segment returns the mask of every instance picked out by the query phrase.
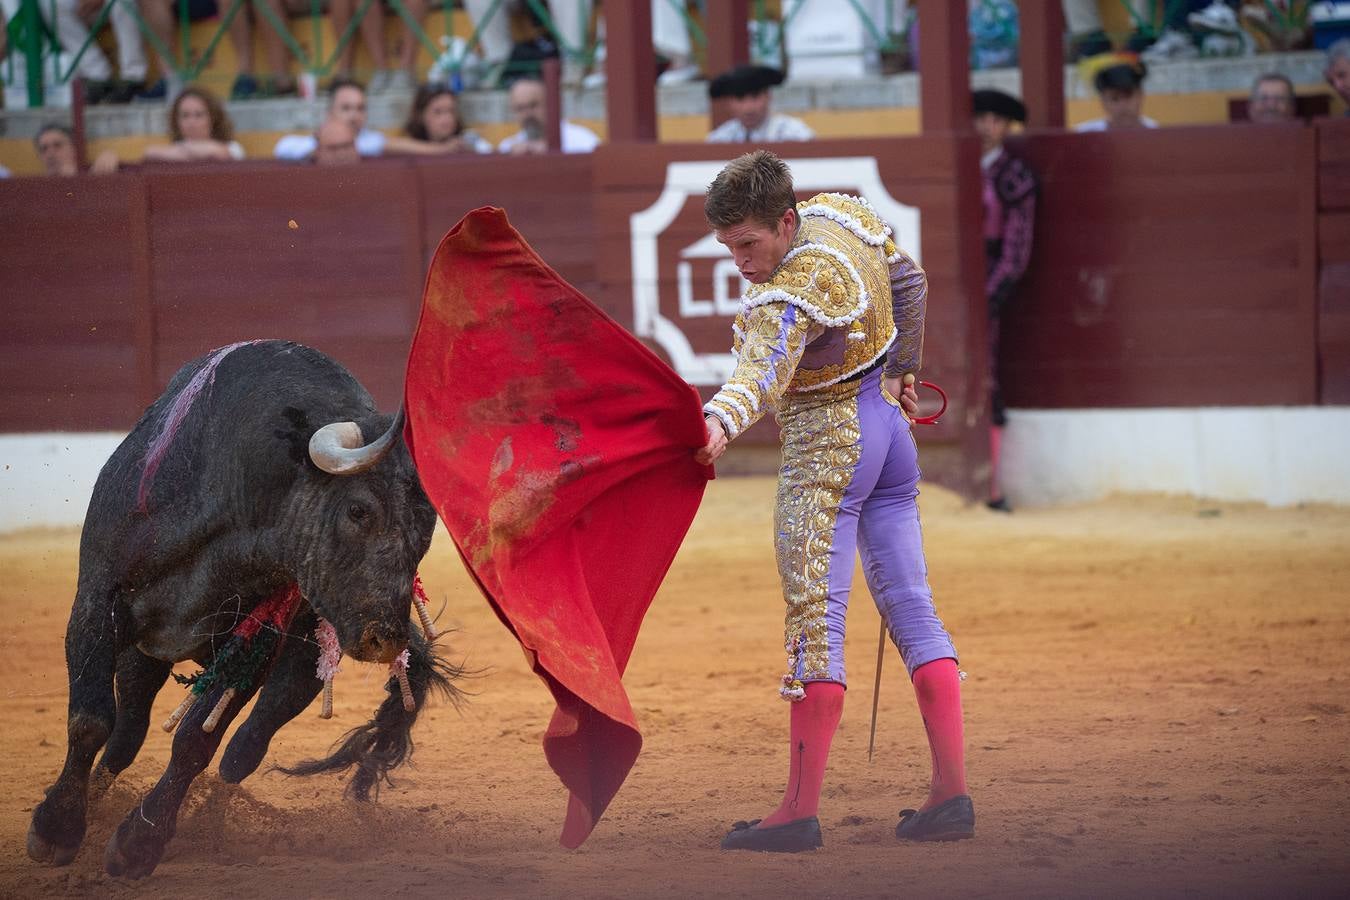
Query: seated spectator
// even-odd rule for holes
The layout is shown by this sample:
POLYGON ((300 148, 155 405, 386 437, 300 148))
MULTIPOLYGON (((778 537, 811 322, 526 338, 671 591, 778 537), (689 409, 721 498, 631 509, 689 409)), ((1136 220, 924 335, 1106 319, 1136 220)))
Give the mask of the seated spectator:
MULTIPOLYGON (((72 131, 67 127, 57 123, 48 123, 41 128, 34 139, 35 148, 44 167, 46 175, 68 177, 80 174, 76 149, 72 131)), ((104 151, 87 170, 90 174, 107 174, 117 171, 119 164, 117 157, 110 151, 104 151)))
POLYGON ((709 85, 709 95, 712 100, 728 98, 732 117, 709 133, 706 140, 710 142, 757 142, 802 141, 814 139, 814 132, 802 121, 790 116, 771 113, 770 88, 783 82, 784 76, 780 70, 771 67, 755 65, 742 65, 718 76, 709 85))
POLYGON ((177 96, 170 108, 168 118, 171 144, 149 146, 143 158, 148 162, 168 162, 225 161, 243 159, 245 154, 241 145, 233 139, 233 125, 219 100, 211 92, 199 87, 188 87, 177 96))
POLYGON ((1342 38, 1328 46, 1325 73, 1326 80, 1347 107, 1345 115, 1350 118, 1350 38, 1342 38))
POLYGON ((1142 85, 1147 73, 1146 65, 1132 54, 1114 53, 1101 55, 1084 61, 1080 68, 1080 73, 1093 73, 1092 80, 1105 114, 1103 118, 1082 122, 1074 130, 1084 132, 1141 128, 1157 128, 1159 123, 1141 114, 1144 94, 1142 85))
POLYGON ((416 93, 404 130, 404 135, 387 138, 385 152, 424 155, 441 155, 455 153, 493 153, 494 149, 491 143, 467 128, 460 113, 457 94, 445 84, 429 83, 421 86, 416 93))
POLYGON ((358 133, 349 122, 341 118, 329 117, 319 128, 315 136, 315 149, 311 157, 312 162, 320 166, 339 165, 349 165, 359 163, 362 157, 357 148, 358 133))
POLYGON ((1296 99, 1294 87, 1290 79, 1279 73, 1267 73, 1261 75, 1255 80, 1250 94, 1248 106, 1248 119, 1256 123, 1280 123, 1296 121, 1296 99))
MULTIPOLYGON (((236 55, 238 72, 231 89, 230 98, 234 100, 292 95, 296 92, 296 81, 289 73, 288 51, 282 38, 253 4, 264 2, 280 22, 287 22, 287 14, 280 0, 252 0, 243 4, 230 23, 229 37, 236 55), (261 81, 256 77, 253 28, 259 27, 271 75, 261 81)), ((179 0, 137 0, 147 27, 164 47, 176 52, 179 45, 175 17, 179 9, 179 0)), ((177 77, 173 59, 165 57, 157 46, 156 52, 162 76, 139 97, 146 100, 163 100, 174 94, 169 82, 177 77)), ((194 22, 213 17, 229 6, 229 0, 188 0, 188 19, 194 22)), ((308 3, 296 7, 298 11, 309 11, 308 3)))
MULTIPOLYGON (((367 8, 359 26, 362 41, 375 67, 369 85, 370 93, 383 93, 389 91, 412 91, 418 83, 416 61, 419 43, 412 29, 404 23, 399 46, 398 68, 391 68, 388 63, 383 5, 379 0, 373 0, 367 8)), ((360 0, 327 0, 334 34, 341 36, 360 5, 360 0)), ((356 41, 350 39, 338 57, 337 71, 340 78, 351 78, 356 41)), ((426 16, 428 5, 427 0, 402 0, 402 4, 409 15, 420 25, 426 16)))
MULTIPOLYGON (((498 152, 514 154, 539 154, 549 152, 545 130, 547 103, 545 86, 538 78, 520 78, 511 85, 508 96, 510 110, 520 124, 520 131, 502 140, 498 146, 498 152)), ((561 148, 564 153, 577 153, 592 152, 600 142, 599 137, 587 128, 562 120, 561 125, 561 148)))
MULTIPOLYGON (((381 132, 366 128, 367 108, 365 89, 361 83, 350 79, 336 79, 330 85, 327 118, 345 121, 355 134, 354 145, 360 156, 380 156, 384 151, 387 137, 381 132)), ((316 135, 286 135, 279 140, 274 149, 274 156, 280 159, 302 161, 313 158, 319 143, 316 135)))
MULTIPOLYGON (((668 84, 690 81, 698 76, 698 69, 691 64, 691 44, 686 21, 679 8, 685 5, 679 0, 651 0, 652 31, 654 50, 668 62, 657 83, 668 84)), ((502 73, 511 59, 513 47, 510 20, 511 13, 528 9, 528 4, 520 0, 464 0, 464 6, 477 31, 486 66, 498 76, 502 73)), ((548 5, 554 32, 549 37, 562 45, 564 84, 573 85, 581 82, 583 73, 582 56, 589 43, 588 34, 592 16, 592 0, 550 0, 548 5)), ((592 73, 586 85, 597 86, 604 83, 603 68, 592 73)), ((603 44, 596 48, 596 64, 603 60, 603 44)), ((495 77, 486 80, 493 84, 495 77)))
POLYGON ((94 0, 49 0, 37 4, 42 14, 54 28, 57 38, 69 61, 84 48, 76 67, 76 73, 87 82, 87 103, 127 103, 145 87, 147 64, 142 37, 133 12, 122 2, 94 0), (111 4, 107 20, 116 38, 118 58, 117 78, 98 41, 90 41, 89 27, 103 8, 111 4), (50 22, 54 12, 55 23, 50 22))
POLYGON ((1076 61, 1113 50, 1111 41, 1105 32, 1097 0, 1062 0, 1062 10, 1069 39, 1071 58, 1076 61))

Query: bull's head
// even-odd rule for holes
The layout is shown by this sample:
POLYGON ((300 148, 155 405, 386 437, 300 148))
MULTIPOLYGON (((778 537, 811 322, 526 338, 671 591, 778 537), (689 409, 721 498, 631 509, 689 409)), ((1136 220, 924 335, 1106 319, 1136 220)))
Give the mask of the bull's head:
POLYGON ((436 515, 420 484, 402 436, 404 417, 401 411, 378 439, 367 444, 356 422, 338 422, 316 430, 309 443, 309 458, 320 470, 335 476, 322 492, 324 500, 311 510, 319 520, 299 567, 301 589, 313 607, 336 628, 344 650, 358 660, 390 662, 407 646, 413 580, 418 564, 430 546, 436 515))

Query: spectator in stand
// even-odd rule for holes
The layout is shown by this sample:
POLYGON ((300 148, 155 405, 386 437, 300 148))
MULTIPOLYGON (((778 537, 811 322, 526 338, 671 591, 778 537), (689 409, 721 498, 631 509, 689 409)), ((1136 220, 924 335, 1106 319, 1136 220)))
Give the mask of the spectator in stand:
POLYGON ((460 112, 457 95, 447 84, 429 83, 421 86, 416 93, 404 130, 404 135, 386 138, 385 152, 424 155, 441 155, 457 153, 482 154, 495 152, 492 144, 473 131, 468 129, 460 112))
POLYGON ((814 138, 814 133, 803 121, 786 115, 771 113, 770 88, 782 83, 784 79, 782 71, 768 66, 742 65, 718 76, 709 85, 709 95, 712 100, 727 98, 732 117, 713 130, 705 139, 709 142, 757 142, 806 141, 814 138))
MULTIPOLYGON (((400 39, 397 68, 390 68, 388 60, 383 4, 378 0, 374 0, 367 8, 358 28, 364 45, 375 67, 369 85, 370 93, 382 93, 390 91, 412 91, 418 83, 416 64, 419 43, 411 28, 404 25, 400 39)), ((342 35, 360 4, 359 0, 328 0, 334 35, 342 35)), ((337 65, 339 77, 351 78, 356 40, 350 40, 342 50, 337 65)), ((399 0, 404 9, 419 26, 425 18, 428 6, 427 0, 399 0)))
MULTIPOLYGON (((354 146, 359 155, 365 157, 381 155, 385 150, 386 136, 381 132, 366 128, 367 106, 365 89, 361 83, 350 79, 336 79, 330 84, 329 93, 330 97, 327 118, 347 122, 354 134, 354 146)), ((302 161, 313 159, 319 142, 316 135, 297 135, 283 136, 274 147, 274 157, 285 160, 302 161)))
MULTIPOLYGON (((41 128, 34 139, 34 144, 47 175, 65 177, 81 174, 73 135, 69 127, 56 123, 48 123, 41 128)), ((118 170, 119 164, 117 157, 110 151, 104 151, 87 170, 91 174, 109 174, 118 170)))
POLYGON ((1345 115, 1350 118, 1350 38, 1342 38, 1328 46, 1325 73, 1326 80, 1347 107, 1345 115))
POLYGON ((185 162, 242 160, 245 155, 243 148, 233 137, 233 125, 219 100, 208 90, 193 85, 182 91, 175 99, 169 110, 168 120, 171 143, 166 145, 154 145, 147 148, 144 155, 145 162, 185 162))
MULTIPOLYGON (((37 5, 48 25, 52 26, 66 57, 65 66, 84 48, 76 67, 76 74, 87 81, 87 103, 126 103, 145 88, 147 65, 142 38, 133 12, 123 3, 106 0, 41 0, 37 5), (117 43, 118 65, 117 78, 113 77, 113 70, 99 43, 90 39, 89 26, 107 5, 111 5, 107 21, 111 24, 117 43)), ((18 10, 16 1, 5 4, 11 15, 18 10)))
MULTIPOLYGON (((230 23, 230 39, 236 54, 238 72, 231 88, 230 100, 293 95, 296 91, 296 81, 289 73, 288 51, 281 37, 262 13, 253 8, 253 3, 265 3, 280 22, 287 22, 287 14, 280 0, 252 0, 243 4, 230 23), (260 31, 271 75, 260 81, 255 74, 254 31, 255 24, 260 31)), ((180 0, 137 0, 147 27, 164 47, 176 52, 179 42, 175 20, 180 0)), ((170 81, 176 79, 174 63, 156 47, 161 77, 141 95, 139 99, 162 100, 174 94, 170 81)), ((218 5, 217 0, 188 0, 188 18, 193 22, 217 16, 222 7, 228 10, 229 0, 218 5)), ((303 4, 303 11, 308 11, 308 4, 303 4)))
MULTIPOLYGON (((1139 53, 1147 64, 1198 58, 1202 56, 1234 56, 1250 52, 1253 40, 1244 30, 1239 18, 1237 0, 1167 0, 1160 4, 1153 0, 1120 0, 1136 28, 1125 45, 1128 50, 1139 53), (1163 13, 1160 21, 1154 17, 1159 10, 1163 13)), ((1063 8, 1076 59, 1087 57, 1112 49, 1103 27, 1097 0, 1064 0, 1063 8)), ((1264 4, 1258 3, 1243 10, 1243 17, 1277 49, 1293 49, 1287 43, 1294 35, 1281 32, 1282 26, 1271 22, 1264 4)))
POLYGON ((1260 75, 1254 82, 1249 99, 1248 108, 1248 120, 1257 123, 1282 123, 1296 121, 1296 96, 1292 81, 1282 74, 1273 72, 1260 75))
MULTIPOLYGON (((691 43, 683 11, 684 0, 651 0, 652 32, 655 52, 668 62, 658 81, 661 85, 686 82, 698 77, 698 69, 691 62, 691 43)), ((510 13, 527 8, 521 0, 464 0, 464 5, 478 32, 485 65, 496 74, 487 81, 492 84, 503 73, 512 55, 510 13)), ((581 83, 583 71, 576 54, 587 46, 592 7, 590 0, 549 0, 550 17, 557 35, 549 35, 563 45, 563 81, 567 84, 581 83)), ((587 87, 604 84, 603 69, 599 69, 586 80, 587 87)), ((603 51, 597 48, 597 63, 601 61, 603 51)))
POLYGON ((1080 123, 1074 131, 1084 132, 1158 127, 1158 123, 1142 114, 1144 94, 1142 85, 1147 73, 1146 65, 1132 53, 1111 53, 1093 57, 1080 64, 1080 78, 1090 76, 1105 113, 1105 117, 1080 123))
POLYGON ((1001 490, 1000 471, 1002 434, 1006 421, 1006 412, 999 383, 999 339, 1001 318, 1026 270, 1031 254, 1037 186, 1036 176, 1023 161, 1006 150, 1005 141, 1014 123, 1025 123, 1027 110, 1019 99, 998 90, 985 89, 973 91, 974 128, 981 141, 982 198, 984 210, 983 227, 986 255, 986 297, 988 305, 989 373, 991 410, 990 450, 991 472, 987 507, 1008 513, 1011 509, 1001 490))
POLYGON ((313 163, 324 166, 358 164, 362 159, 357 147, 358 133, 348 121, 330 116, 319 128, 315 136, 315 150, 310 158, 313 163))
POLYGON ((1062 9, 1068 34, 1072 57, 1074 61, 1112 51, 1113 46, 1104 29, 1097 0, 1062 0, 1062 9))
MULTIPOLYGON (((539 154, 548 152, 545 124, 548 111, 545 86, 538 78, 528 77, 518 79, 511 85, 508 96, 509 107, 520 126, 520 130, 504 139, 498 146, 498 152, 513 154, 539 154)), ((585 127, 574 124, 564 119, 561 123, 561 148, 564 153, 591 153, 600 143, 598 136, 585 127)))

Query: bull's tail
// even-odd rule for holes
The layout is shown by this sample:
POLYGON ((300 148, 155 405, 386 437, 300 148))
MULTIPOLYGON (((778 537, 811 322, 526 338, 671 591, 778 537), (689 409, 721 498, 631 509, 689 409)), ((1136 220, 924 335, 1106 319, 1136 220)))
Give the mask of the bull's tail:
POLYGON ((344 772, 352 767, 356 769, 346 788, 346 794, 360 801, 369 801, 373 792, 377 797, 382 783, 392 784, 390 772, 408 760, 414 749, 411 730, 428 696, 435 692, 458 707, 465 695, 454 682, 467 674, 466 670, 436 656, 434 649, 417 629, 410 629, 408 677, 416 704, 415 711, 405 711, 399 682, 391 676, 386 686, 387 696, 371 721, 348 731, 327 758, 302 761, 291 767, 276 767, 284 774, 306 776, 332 771, 344 772))

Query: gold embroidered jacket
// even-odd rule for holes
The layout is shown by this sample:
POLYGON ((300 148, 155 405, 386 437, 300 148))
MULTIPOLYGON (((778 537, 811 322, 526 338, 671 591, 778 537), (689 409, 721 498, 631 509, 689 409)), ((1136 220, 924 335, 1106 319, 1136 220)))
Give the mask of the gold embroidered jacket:
POLYGON ((921 361, 927 283, 923 270, 891 241, 891 231, 864 198, 826 192, 796 205, 801 223, 796 239, 769 281, 749 288, 733 326, 736 363, 732 376, 704 407, 705 413, 716 416, 733 439, 771 409, 788 392, 829 391, 886 357, 885 374, 900 375, 918 371, 921 361))

